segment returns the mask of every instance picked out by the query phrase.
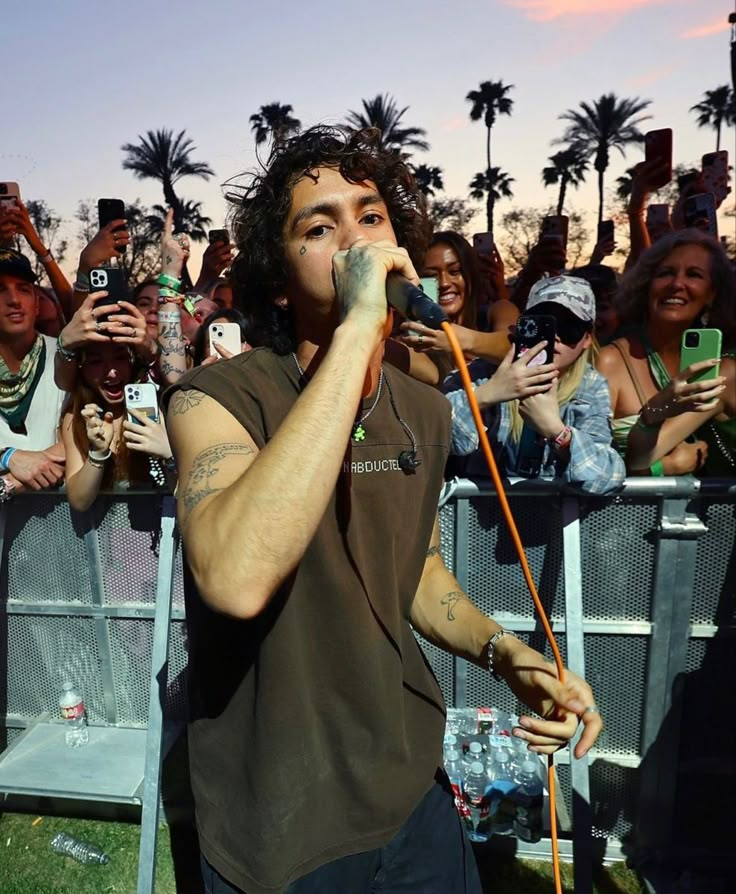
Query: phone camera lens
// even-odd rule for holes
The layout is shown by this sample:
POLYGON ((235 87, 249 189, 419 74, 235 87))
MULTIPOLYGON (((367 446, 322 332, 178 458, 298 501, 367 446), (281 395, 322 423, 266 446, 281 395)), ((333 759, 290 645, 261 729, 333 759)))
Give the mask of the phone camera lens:
POLYGON ((686 347, 691 348, 698 348, 700 340, 699 333, 695 332, 687 332, 685 339, 685 343, 686 347))

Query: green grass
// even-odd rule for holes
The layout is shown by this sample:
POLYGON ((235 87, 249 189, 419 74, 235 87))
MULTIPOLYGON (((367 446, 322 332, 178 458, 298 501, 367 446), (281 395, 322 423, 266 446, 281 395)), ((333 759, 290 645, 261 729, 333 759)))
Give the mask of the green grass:
MULTIPOLYGON (((35 814, 0 814, 0 891, 5 894, 132 894, 136 891, 139 825, 131 823, 45 816, 34 826, 35 814), (64 831, 103 848, 111 856, 107 866, 86 866, 52 852, 50 846, 51 839, 58 831, 64 831)), ((156 883, 156 894, 201 894, 197 878, 198 859, 195 834, 189 826, 160 826, 156 883)), ((489 894, 554 894, 551 865, 545 862, 519 860, 481 853, 479 861, 482 876, 489 894)), ((619 864, 596 872, 594 891, 598 894, 641 894, 642 890, 635 874, 619 864)), ((565 894, 572 894, 572 866, 562 865, 565 894)))

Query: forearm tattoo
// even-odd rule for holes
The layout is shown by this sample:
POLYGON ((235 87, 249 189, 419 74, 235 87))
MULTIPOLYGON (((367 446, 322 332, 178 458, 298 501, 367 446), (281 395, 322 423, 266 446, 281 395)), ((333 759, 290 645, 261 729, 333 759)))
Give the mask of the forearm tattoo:
POLYGON ((212 479, 220 472, 222 460, 228 455, 246 455, 254 453, 252 448, 245 444, 227 443, 213 446, 206 449, 197 455, 194 460, 190 471, 186 487, 181 497, 187 514, 207 496, 222 491, 224 487, 212 487, 212 479))
POLYGON ((439 555, 441 551, 439 545, 435 545, 430 547, 426 554, 426 557, 429 558, 435 555, 439 555))
POLYGON ((463 593, 460 591, 451 591, 441 598, 441 604, 447 606, 447 615, 448 621, 455 621, 455 616, 453 610, 460 601, 465 598, 463 593))

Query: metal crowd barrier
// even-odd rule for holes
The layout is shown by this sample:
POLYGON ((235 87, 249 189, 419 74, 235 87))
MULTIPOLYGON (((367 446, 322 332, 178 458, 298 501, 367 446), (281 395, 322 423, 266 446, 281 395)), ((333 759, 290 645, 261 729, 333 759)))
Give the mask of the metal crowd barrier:
MULTIPOLYGON (((571 816, 574 835, 564 832, 561 854, 576 857, 576 892, 591 891, 591 860, 630 857, 641 864, 703 856, 712 862, 730 855, 735 780, 734 637, 736 483, 667 479, 630 479, 614 497, 586 497, 545 482, 511 482, 509 495, 533 573, 567 665, 591 681, 607 725, 598 744, 584 762, 559 755, 558 772, 564 799, 560 812, 571 816)), ((71 678, 84 693, 93 730, 147 730, 144 779, 129 801, 143 804, 139 892, 152 891, 163 727, 178 729, 185 719, 186 646, 181 556, 171 514, 171 499, 150 493, 103 496, 87 514, 72 513, 63 495, 46 493, 23 497, 0 507, 0 539, 4 530, 0 575, 0 742, 10 746, 0 757, 0 793, 3 763, 43 715, 55 716, 62 680, 71 678)), ((447 485, 440 506, 443 558, 480 608, 543 651, 547 650, 491 485, 456 480, 447 485)), ((421 642, 450 706, 494 705, 512 712, 519 709, 511 692, 480 669, 421 642)), ((549 857, 549 842, 516 845, 521 856, 549 857)))

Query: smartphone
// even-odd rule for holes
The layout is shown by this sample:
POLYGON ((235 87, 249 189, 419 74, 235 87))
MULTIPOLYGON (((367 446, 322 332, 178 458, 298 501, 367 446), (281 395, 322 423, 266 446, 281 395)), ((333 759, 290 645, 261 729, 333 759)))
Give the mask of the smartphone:
POLYGON ((655 203, 647 206, 646 219, 645 223, 652 243, 656 242, 667 232, 671 229, 670 220, 670 206, 667 204, 659 204, 655 203))
MULTIPOLYGON (((124 201, 122 199, 110 198, 102 198, 98 200, 98 217, 100 230, 114 220, 123 219, 126 217, 124 201)), ((126 251, 126 246, 120 246, 117 250, 122 253, 126 251)), ((125 224, 115 228, 115 231, 125 230, 125 224)))
POLYGON ((615 230, 614 222, 611 218, 606 220, 602 220, 598 225, 597 232, 597 242, 606 241, 613 241, 615 230))
POLYGON ((678 192, 682 193, 688 186, 696 181, 698 177, 698 172, 695 170, 690 170, 677 177, 678 192))
POLYGON ((715 199, 712 193, 701 193, 688 197, 685 201, 683 207, 683 214, 686 227, 700 229, 717 239, 718 233, 715 199))
POLYGON ((545 440, 530 426, 523 424, 518 449, 516 467, 519 475, 528 478, 535 478, 540 475, 545 446, 545 440))
POLYGON ((494 243, 493 234, 490 232, 482 232, 473 234, 472 243, 475 250, 479 255, 485 255, 492 256, 494 252, 494 243))
POLYGON ((208 241, 210 244, 219 243, 223 243, 227 244, 230 242, 228 229, 213 229, 208 232, 208 241))
POLYGON ((214 344, 218 343, 233 355, 242 353, 241 334, 240 326, 236 323, 231 322, 219 323, 216 322, 209 325, 209 342, 210 348, 209 352, 210 356, 216 356, 222 359, 222 356, 215 349, 214 344))
POLYGON ((728 153, 725 149, 717 152, 705 153, 702 158, 702 168, 703 180, 706 191, 714 195, 718 207, 729 194, 729 176, 728 153))
POLYGON ((439 281, 437 276, 426 276, 420 278, 420 287, 428 297, 435 303, 439 303, 439 281))
MULTIPOLYGON (((126 409, 133 409, 140 415, 150 418, 157 423, 159 419, 158 398, 156 386, 151 382, 125 384, 124 394, 126 409)), ((139 421, 128 412, 127 420, 140 425, 139 421)))
MULTIPOLYGON (((683 334, 682 339, 680 361, 680 371, 694 363, 705 360, 721 359, 722 334, 720 329, 688 329, 683 334)), ((719 376, 719 364, 694 376, 690 381, 705 381, 715 379, 719 376)))
POLYGON ((554 239, 561 242, 563 249, 567 248, 568 229, 569 221, 568 217, 564 215, 551 215, 543 217, 540 236, 543 239, 554 239))
POLYGON ((655 180, 651 180, 650 184, 654 189, 658 189, 668 184, 672 178, 672 157, 673 133, 671 128, 648 131, 645 135, 645 162, 660 163, 667 169, 655 180))
POLYGON ((554 358, 554 352, 556 333, 556 322, 554 317, 550 315, 521 314, 516 322, 514 341, 514 359, 516 360, 530 349, 542 341, 546 342, 546 348, 529 362, 529 366, 533 366, 552 363, 554 358))
POLYGON ((16 182, 0 182, 0 208, 15 208, 17 205, 16 199, 20 199, 20 193, 18 185, 16 182))
MULTIPOLYGON (((98 300, 94 306, 98 307, 115 304, 121 300, 128 301, 130 297, 123 269, 119 267, 114 268, 96 267, 90 270, 89 275, 91 291, 107 291, 108 295, 98 300)), ((108 314, 97 317, 102 322, 106 321, 108 314)))

